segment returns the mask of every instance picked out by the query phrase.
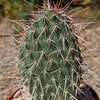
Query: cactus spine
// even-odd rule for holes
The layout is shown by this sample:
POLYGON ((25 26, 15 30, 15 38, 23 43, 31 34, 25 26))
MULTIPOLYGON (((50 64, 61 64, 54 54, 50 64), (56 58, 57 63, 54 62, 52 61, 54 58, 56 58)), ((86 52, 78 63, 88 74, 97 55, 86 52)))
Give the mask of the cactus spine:
POLYGON ((37 11, 36 17, 33 18, 30 22, 28 28, 27 35, 23 37, 22 42, 20 46, 19 65, 20 70, 22 74, 23 79, 26 83, 32 96, 33 100, 76 100, 75 96, 76 96, 78 88, 80 84, 81 80, 82 70, 81 66, 82 62, 81 51, 80 52, 78 41, 76 36, 73 30, 73 26, 71 23, 71 19, 65 12, 66 8, 70 5, 64 8, 61 8, 61 6, 60 2, 56 5, 52 6, 51 1, 52 0, 48 0, 48 7, 43 9, 40 10, 42 11, 37 11))

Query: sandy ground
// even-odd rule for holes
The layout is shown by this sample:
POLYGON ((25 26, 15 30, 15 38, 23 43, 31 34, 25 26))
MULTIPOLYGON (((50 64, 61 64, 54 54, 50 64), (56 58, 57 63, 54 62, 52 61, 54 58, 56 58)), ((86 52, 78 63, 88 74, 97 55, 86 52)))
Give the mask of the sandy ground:
MULTIPOLYGON (((17 80, 21 79, 20 78, 20 74, 19 76, 18 73, 16 77, 16 71, 18 71, 15 66, 14 59, 15 59, 15 55, 12 54, 14 54, 16 50, 11 48, 13 48, 13 45, 14 41, 10 36, 6 35, 10 33, 12 34, 13 33, 13 29, 12 29, 10 24, 9 23, 7 18, 6 18, 1 22, 0 27, 0 100, 7 100, 8 96, 18 88, 18 85, 22 82, 17 80)), ((100 97, 100 22, 99 24, 95 24, 94 27, 86 29, 86 30, 82 36, 83 38, 89 42, 89 44, 87 46, 87 50, 83 52, 84 60, 85 58, 83 65, 84 63, 84 69, 85 74, 82 76, 86 79, 84 80, 91 85, 99 95, 100 97)), ((29 99, 25 99, 25 95, 29 96, 30 95, 26 92, 25 92, 26 90, 24 89, 21 95, 15 99, 13 100, 27 100, 29 99)), ((83 47, 82 50, 84 49, 83 47)))
POLYGON ((15 49, 13 49, 13 45, 14 41, 9 35, 13 33, 13 30, 11 25, 10 24, 10 23, 6 17, 5 20, 4 18, 0 25, 0 100, 7 100, 8 96, 14 91, 15 91, 18 86, 19 81, 18 83, 17 79, 18 81, 18 77, 15 77, 16 71, 15 62, 14 64, 15 55, 12 55, 15 53, 15 49))

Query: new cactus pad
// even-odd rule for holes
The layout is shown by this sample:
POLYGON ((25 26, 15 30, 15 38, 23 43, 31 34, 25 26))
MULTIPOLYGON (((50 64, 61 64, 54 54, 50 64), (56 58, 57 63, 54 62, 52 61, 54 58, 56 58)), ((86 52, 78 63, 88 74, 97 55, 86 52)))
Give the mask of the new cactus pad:
POLYGON ((82 68, 81 63, 82 65, 82 61, 81 52, 79 48, 78 40, 76 36, 73 28, 74 28, 71 22, 72 19, 69 17, 65 11, 69 5, 66 7, 61 8, 61 6, 60 1, 57 5, 52 5, 50 0, 48 0, 48 4, 47 2, 48 7, 45 7, 39 11, 37 11, 36 15, 30 21, 30 23, 27 23, 28 29, 25 36, 22 39, 20 47, 19 63, 19 67, 24 81, 25 81, 25 83, 29 88, 29 90, 32 96, 32 100, 77 100, 76 97, 77 91, 79 90, 79 86, 81 82, 82 68))

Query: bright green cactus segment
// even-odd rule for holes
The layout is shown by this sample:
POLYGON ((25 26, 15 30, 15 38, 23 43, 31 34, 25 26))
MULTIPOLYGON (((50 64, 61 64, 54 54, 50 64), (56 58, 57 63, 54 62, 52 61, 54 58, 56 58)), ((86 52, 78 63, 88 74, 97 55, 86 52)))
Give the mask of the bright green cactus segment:
POLYGON ((33 100, 75 100, 75 96, 76 94, 81 81, 81 77, 82 71, 81 66, 82 60, 81 53, 80 53, 78 41, 73 31, 73 27, 70 23, 70 19, 67 15, 63 13, 59 13, 58 11, 52 10, 46 9, 48 10, 43 10, 36 18, 34 22, 32 22, 28 31, 28 35, 26 36, 23 44, 20 48, 19 65, 23 78, 29 88, 29 90, 33 98, 33 100))

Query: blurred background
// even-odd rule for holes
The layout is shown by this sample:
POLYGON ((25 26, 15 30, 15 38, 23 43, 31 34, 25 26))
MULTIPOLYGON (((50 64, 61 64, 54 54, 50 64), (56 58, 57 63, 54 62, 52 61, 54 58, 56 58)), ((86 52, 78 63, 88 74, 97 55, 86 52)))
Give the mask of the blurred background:
MULTIPOLYGON (((27 13, 23 6, 21 5, 20 0, 0 0, 0 21, 1 21, 3 16, 3 18, 5 17, 9 17, 7 18, 14 19, 24 17, 24 19, 27 15, 27 13)), ((85 16, 84 14, 84 18, 86 18, 88 20, 97 21, 95 20, 100 20, 100 0, 73 0, 72 5, 71 3, 71 7, 70 9, 76 8, 74 9, 76 9, 75 12, 78 10, 82 9, 86 7, 90 7, 90 11, 89 11, 88 15, 85 16)), ((38 7, 43 5, 43 0, 21 0, 24 1, 28 1, 32 4, 38 7)), ((25 6, 31 11, 33 10, 37 10, 36 8, 31 6, 28 4, 24 2, 25 6)), ((72 0, 61 0, 64 2, 63 5, 63 6, 67 3, 71 1, 72 0)), ((58 0, 54 0, 55 2, 58 0)))
MULTIPOLYGON (((16 24, 11 21, 12 20, 20 20, 27 19, 31 18, 31 17, 22 5, 20 1, 20 0, 0 0, 0 100, 7 100, 8 96, 18 88, 18 84, 21 82, 17 80, 21 79, 20 78, 20 75, 17 75, 16 72, 14 63, 12 62, 15 58, 16 57, 12 54, 16 52, 16 50, 10 48, 13 48, 13 44, 15 41, 11 38, 9 34, 14 34, 17 32, 14 26, 16 24)), ((87 48, 82 48, 82 50, 86 49, 91 51, 89 53, 88 51, 84 53, 84 56, 88 56, 85 61, 89 64, 85 66, 87 67, 88 65, 88 71, 87 68, 83 68, 86 70, 86 75, 88 76, 84 76, 88 84, 89 83, 98 94, 100 94, 100 54, 100 0, 73 0, 72 5, 71 3, 70 11, 71 9, 73 14, 74 13, 86 8, 89 7, 88 11, 86 13, 84 10, 85 14, 81 16, 81 20, 78 21, 83 22, 93 22, 93 24, 89 25, 85 31, 84 32, 85 34, 81 36, 87 41, 91 43, 87 46, 84 46, 87 48)), ((43 5, 43 0, 21 0, 28 9, 31 13, 32 10, 38 10, 38 9, 39 7, 43 5), (38 8, 33 7, 24 1, 27 1, 34 5, 38 7, 38 8)), ((67 3, 71 1, 72 0, 62 0, 63 4, 63 6, 67 3)), ((55 3, 58 0, 54 0, 55 3)), ((16 27, 19 29, 19 26, 16 27)))

